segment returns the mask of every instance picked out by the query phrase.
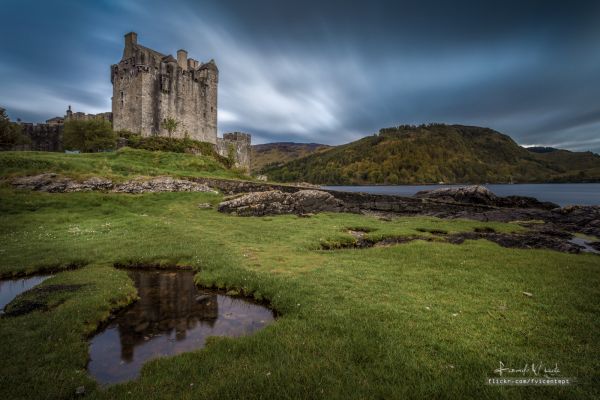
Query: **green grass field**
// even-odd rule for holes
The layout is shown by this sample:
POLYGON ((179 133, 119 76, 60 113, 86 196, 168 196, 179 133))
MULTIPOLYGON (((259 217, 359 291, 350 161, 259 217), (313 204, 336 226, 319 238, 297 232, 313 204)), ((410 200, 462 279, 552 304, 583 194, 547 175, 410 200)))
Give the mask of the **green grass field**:
POLYGON ((600 397, 600 340, 600 257, 588 254, 571 255, 553 251, 507 249, 482 239, 458 245, 420 240, 398 245, 365 249, 321 250, 323 244, 352 242, 348 228, 369 230, 372 237, 430 235, 422 230, 470 231, 484 225, 500 231, 520 230, 518 225, 429 218, 400 218, 389 221, 353 214, 320 214, 310 218, 283 216, 256 218, 234 217, 198 207, 199 203, 217 204, 222 196, 210 193, 171 193, 136 195, 93 193, 50 194, 14 191, 6 186, 0 188, 0 276, 6 277, 48 269, 59 272, 40 285, 83 285, 75 291, 53 293, 48 301, 54 308, 0 320, 0 399, 72 398, 78 386, 85 385, 87 398, 116 399, 316 398, 561 399, 592 399, 600 397), (256 334, 241 338, 214 338, 205 349, 146 363, 139 380, 102 389, 86 374, 87 339, 112 311, 131 302, 136 297, 133 285, 126 273, 113 265, 192 266, 196 271, 199 285, 241 289, 244 293, 269 302, 280 315, 277 321, 256 334), (568 387, 498 387, 485 384, 501 361, 516 368, 530 363, 558 364, 562 376, 576 378, 578 383, 568 387))
POLYGON ((177 177, 209 177, 231 179, 247 179, 241 171, 228 169, 222 164, 209 156, 157 151, 153 152, 139 149, 123 148, 115 152, 75 154, 69 154, 45 152, 0 152, 0 174, 5 177, 12 176, 33 175, 50 171, 74 178, 80 179, 95 176, 103 176, 117 181, 121 181, 138 176, 148 176, 169 175, 177 177))

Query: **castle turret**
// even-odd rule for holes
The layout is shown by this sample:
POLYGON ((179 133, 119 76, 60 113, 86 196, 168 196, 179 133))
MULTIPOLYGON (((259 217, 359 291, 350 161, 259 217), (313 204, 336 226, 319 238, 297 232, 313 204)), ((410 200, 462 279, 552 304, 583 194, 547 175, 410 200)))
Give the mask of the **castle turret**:
POLYGON ((196 70, 198 67, 199 63, 198 61, 191 58, 190 58, 187 60, 188 70, 196 70))
POLYGON ((177 51, 177 62, 180 68, 184 69, 182 70, 186 70, 188 69, 187 52, 186 50, 181 49, 177 51))
POLYGON ((123 56, 124 59, 132 57, 134 54, 134 46, 137 45, 137 33, 133 32, 130 32, 125 35, 125 44, 123 56))

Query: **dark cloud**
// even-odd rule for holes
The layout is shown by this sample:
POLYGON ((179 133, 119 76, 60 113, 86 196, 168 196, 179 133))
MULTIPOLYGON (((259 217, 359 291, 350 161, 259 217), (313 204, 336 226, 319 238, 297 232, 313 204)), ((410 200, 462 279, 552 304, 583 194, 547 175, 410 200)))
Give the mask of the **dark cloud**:
POLYGON ((600 124, 598 72, 600 68, 600 2, 516 1, 491 2, 473 1, 322 1, 285 2, 272 0, 185 1, 58 1, 4 0, 0 35, 8 40, 0 41, 0 104, 8 108, 10 116, 39 121, 63 113, 67 103, 87 113, 110 109, 109 65, 120 60, 123 34, 133 29, 138 32, 140 42, 167 54, 185 47, 192 56, 204 60, 215 58, 220 68, 219 131, 242 130, 253 133, 255 141, 301 141, 340 144, 377 131, 381 127, 404 123, 445 122, 488 126, 508 134, 521 144, 558 145, 571 149, 600 151, 600 124))

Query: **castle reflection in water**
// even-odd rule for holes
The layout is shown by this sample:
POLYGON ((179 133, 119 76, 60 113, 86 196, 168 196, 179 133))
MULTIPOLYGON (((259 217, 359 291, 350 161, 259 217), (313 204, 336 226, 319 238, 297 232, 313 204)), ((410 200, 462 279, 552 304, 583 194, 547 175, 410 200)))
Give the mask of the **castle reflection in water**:
POLYGON ((150 273, 131 271, 131 275, 138 290, 139 300, 131 308, 127 309, 119 320, 118 327, 121 344, 121 358, 126 361, 132 361, 134 348, 150 336, 175 332, 175 340, 185 340, 187 331, 202 323, 212 328, 218 316, 218 310, 217 293, 212 293, 200 302, 195 299, 200 295, 193 281, 193 272, 189 271, 150 273))
POLYGON ((207 336, 240 336, 249 334, 269 324, 274 318, 273 312, 265 307, 242 299, 225 296, 212 291, 198 291, 193 280, 194 272, 187 270, 139 270, 129 271, 138 291, 139 300, 123 311, 102 331, 91 339, 89 371, 100 383, 113 383, 135 378, 145 361, 162 356, 177 354, 203 347, 207 336))

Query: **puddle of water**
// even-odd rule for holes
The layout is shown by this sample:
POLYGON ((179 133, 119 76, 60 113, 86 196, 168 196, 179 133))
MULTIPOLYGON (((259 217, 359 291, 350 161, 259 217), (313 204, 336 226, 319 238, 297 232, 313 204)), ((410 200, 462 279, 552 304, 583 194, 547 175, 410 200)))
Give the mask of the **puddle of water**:
POLYGON ((130 275, 134 281, 140 298, 136 303, 119 313, 109 325, 90 340, 88 372, 101 384, 110 384, 135 379, 138 375, 143 364, 147 361, 158 357, 179 354, 204 347, 206 338, 210 336, 225 336, 236 337, 250 334, 266 326, 274 320, 274 312, 268 308, 240 298, 234 298, 209 290, 198 290, 193 281, 194 271, 130 270, 130 275))
POLYGON ((4 314, 4 307, 20 294, 34 287, 50 277, 52 275, 38 275, 29 277, 16 279, 0 280, 0 314, 4 314))
POLYGON ((575 237, 570 240, 568 240, 572 243, 583 247, 584 248, 580 250, 583 252, 588 252, 593 253, 600 254, 600 251, 597 250, 588 244, 586 240, 582 238, 578 237, 575 237))

